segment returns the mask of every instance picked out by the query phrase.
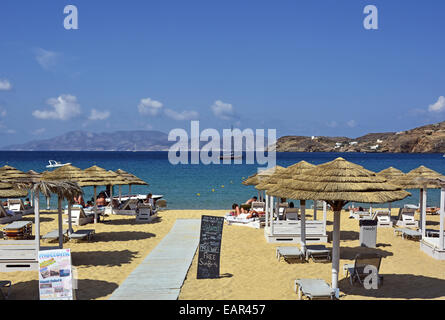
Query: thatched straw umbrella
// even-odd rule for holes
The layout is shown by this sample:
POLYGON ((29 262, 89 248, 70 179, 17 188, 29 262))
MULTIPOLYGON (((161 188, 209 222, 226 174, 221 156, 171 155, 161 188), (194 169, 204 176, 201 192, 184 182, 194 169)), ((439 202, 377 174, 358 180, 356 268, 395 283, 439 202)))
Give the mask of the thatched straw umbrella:
MULTIPOLYGON (((250 176, 242 182, 243 185, 250 186, 255 186, 261 183, 265 178, 269 177, 273 174, 274 174, 277 169, 281 169, 279 170, 285 169, 285 168, 281 166, 277 166, 263 170, 260 171, 250 176)), ((259 196, 262 190, 258 190, 258 191, 259 196)))
MULTIPOLYGON (((119 169, 114 172, 116 174, 126 181, 129 186, 129 197, 131 194, 131 189, 132 185, 143 185, 148 186, 149 184, 143 180, 132 174, 125 171, 121 169, 119 169)), ((121 184, 119 184, 119 201, 121 201, 122 192, 121 191, 121 184)), ((112 200, 112 195, 110 195, 110 196, 112 200)))
POLYGON ((401 186, 405 189, 420 189, 420 201, 419 205, 420 209, 420 226, 419 226, 422 231, 422 237, 425 237, 426 233, 426 218, 427 196, 427 189, 440 189, 440 186, 434 183, 428 182, 432 179, 445 179, 445 176, 435 171, 424 166, 421 166, 417 168, 412 170, 402 177, 397 180, 397 185, 401 186))
POLYGON ((59 229, 59 247, 63 248, 62 214, 60 208, 62 199, 71 199, 75 196, 82 194, 82 190, 75 182, 69 181, 48 181, 35 177, 30 177, 26 178, 18 179, 11 183, 19 189, 32 190, 34 194, 34 207, 36 231, 36 243, 38 248, 40 248, 40 221, 39 198, 40 193, 49 198, 51 194, 57 194, 59 201, 58 227, 59 229))
POLYGON ((80 179, 79 184, 81 186, 94 186, 94 198, 95 202, 94 207, 95 218, 94 219, 95 223, 97 223, 97 202, 96 204, 97 196, 97 186, 120 185, 120 184, 124 185, 128 182, 122 178, 117 174, 106 170, 97 166, 93 166, 84 170, 85 177, 80 179))
MULTIPOLYGON (((34 179, 38 179, 41 178, 41 174, 33 170, 30 170, 25 173, 29 174, 27 175, 34 179)), ((32 190, 30 190, 30 201, 32 207, 34 203, 34 196, 32 190)))
POLYGON ((441 189, 440 194, 440 218, 439 241, 439 248, 437 248, 441 251, 444 251, 445 249, 444 221, 445 217, 445 178, 430 178, 420 177, 415 179, 418 183, 425 185, 435 185, 441 189))
MULTIPOLYGON (((47 181, 70 181, 80 183, 81 179, 86 177, 86 176, 82 169, 76 167, 72 165, 65 165, 67 166, 60 167, 53 171, 41 173, 42 178, 47 181)), ((71 210, 73 203, 74 196, 70 198, 67 198, 68 204, 68 232, 70 235, 73 231, 72 227, 71 214, 71 210)), ((58 203, 58 208, 59 214, 62 210, 60 200, 58 203)))
POLYGON ((332 278, 332 287, 338 290, 338 278, 340 251, 340 214, 343 207, 349 202, 378 203, 382 203, 391 202, 403 199, 410 195, 400 187, 389 184, 385 178, 378 176, 358 165, 347 161, 342 158, 337 158, 336 160, 323 164, 319 165, 315 168, 297 176, 291 182, 286 184, 283 188, 274 190, 271 194, 276 196, 285 197, 296 199, 311 199, 322 200, 328 202, 334 210, 333 237, 332 278))
MULTIPOLYGON (((269 191, 277 186, 278 184, 288 180, 288 179, 292 179, 293 176, 302 174, 307 171, 315 168, 315 165, 309 163, 305 161, 301 161, 284 169, 279 169, 275 171, 275 173, 271 175, 255 187, 259 190, 266 190, 266 227, 268 223, 269 212, 268 207, 270 203, 270 212, 273 212, 273 197, 268 201, 269 196, 274 196, 269 191)), ((305 239, 305 217, 306 199, 300 199, 301 219, 302 219, 301 226, 301 238, 305 239)), ((274 221, 272 216, 270 227, 271 235, 275 234, 274 233, 274 221)), ((314 217, 316 220, 316 203, 314 200, 314 217)), ((279 209, 279 203, 277 200, 276 207, 276 213, 279 209)), ((305 246, 304 241, 302 246, 305 246)), ((284 198, 289 198, 287 197, 281 197, 284 198)))

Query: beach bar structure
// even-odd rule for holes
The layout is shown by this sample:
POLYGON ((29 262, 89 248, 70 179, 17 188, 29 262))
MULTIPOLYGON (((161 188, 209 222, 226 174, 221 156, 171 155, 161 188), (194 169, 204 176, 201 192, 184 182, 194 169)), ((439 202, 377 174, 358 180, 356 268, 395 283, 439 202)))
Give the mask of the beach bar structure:
POLYGON ((268 193, 268 190, 272 189, 278 184, 290 179, 316 167, 305 160, 284 169, 278 169, 272 174, 257 185, 256 189, 266 191, 266 215, 264 233, 267 242, 272 243, 281 243, 285 242, 292 243, 300 243, 302 230, 305 232, 306 238, 309 243, 324 243, 328 241, 326 229, 327 209, 327 203, 323 204, 323 220, 316 220, 317 212, 317 202, 314 200, 314 220, 305 221, 306 200, 300 201, 301 220, 278 220, 279 215, 280 205, 279 198, 275 198, 268 193))

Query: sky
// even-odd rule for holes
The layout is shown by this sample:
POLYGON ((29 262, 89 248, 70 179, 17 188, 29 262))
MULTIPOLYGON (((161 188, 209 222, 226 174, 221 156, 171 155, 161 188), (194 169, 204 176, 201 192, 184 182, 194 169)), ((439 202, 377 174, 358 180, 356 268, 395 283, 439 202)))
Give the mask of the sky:
POLYGON ((372 132, 395 132, 445 120, 445 2, 436 0, 366 0, 211 0, 130 0, 126 1, 56 0, 29 1, 21 0, 1 0, 0 8, 0 146, 49 138, 75 130, 105 132, 121 130, 158 130, 166 133, 175 128, 190 129, 190 120, 199 120, 201 128, 225 129, 233 125, 242 129, 276 129, 278 137, 286 135, 346 136, 353 138, 372 132), (378 14, 378 29, 366 30, 364 7, 374 4, 378 14), (63 13, 67 5, 75 5, 78 15, 78 29, 65 29, 64 22, 71 12, 63 13))

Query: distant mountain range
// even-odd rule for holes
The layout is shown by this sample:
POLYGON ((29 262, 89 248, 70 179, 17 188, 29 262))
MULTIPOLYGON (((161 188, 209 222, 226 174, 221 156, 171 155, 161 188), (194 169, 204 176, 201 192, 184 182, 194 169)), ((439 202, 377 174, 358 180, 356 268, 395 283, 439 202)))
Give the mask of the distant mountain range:
POLYGON ((162 151, 166 150, 175 142, 169 142, 167 134, 157 131, 146 131, 141 130, 137 131, 120 131, 105 133, 95 133, 84 131, 74 131, 49 139, 32 141, 24 144, 6 146, 1 148, 3 150, 26 151, 162 151))
MULTIPOLYGON (((280 152, 380 152, 403 153, 445 153, 445 121, 438 123, 424 126, 401 132, 372 133, 353 139, 346 137, 324 137, 286 136, 278 139, 276 150, 280 152)), ((169 147, 175 143, 168 141, 168 134, 158 131, 120 131, 105 133, 95 133, 84 131, 74 131, 49 139, 32 141, 24 144, 12 145, 1 147, 0 150, 27 151, 168 151, 169 147)), ((206 143, 200 143, 201 147, 206 143)))

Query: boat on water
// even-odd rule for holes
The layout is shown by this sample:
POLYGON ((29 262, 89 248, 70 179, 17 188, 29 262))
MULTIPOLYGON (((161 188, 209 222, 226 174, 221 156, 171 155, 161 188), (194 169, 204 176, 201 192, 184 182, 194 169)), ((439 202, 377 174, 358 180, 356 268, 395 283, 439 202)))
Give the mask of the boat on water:
POLYGON ((62 167, 67 165, 71 165, 71 163, 65 163, 63 164, 57 161, 53 160, 49 160, 49 164, 45 167, 48 168, 57 168, 62 167))
POLYGON ((241 156, 235 156, 234 152, 230 152, 232 153, 229 155, 220 155, 220 160, 229 159, 233 160, 234 159, 240 159, 243 157, 241 156))

